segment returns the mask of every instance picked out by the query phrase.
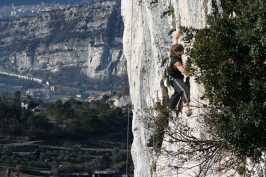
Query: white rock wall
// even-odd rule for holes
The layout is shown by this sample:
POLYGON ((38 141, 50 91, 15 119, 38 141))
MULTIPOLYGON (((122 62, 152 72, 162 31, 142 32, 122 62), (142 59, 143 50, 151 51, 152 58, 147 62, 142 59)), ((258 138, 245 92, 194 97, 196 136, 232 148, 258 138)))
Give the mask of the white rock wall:
MULTIPOLYGON (((133 130, 134 139, 131 151, 135 168, 134 173, 134 177, 168 176, 178 176, 176 170, 166 168, 169 163, 174 163, 167 157, 159 157, 155 155, 155 151, 147 146, 152 133, 148 126, 149 118, 155 114, 152 108, 154 107, 156 102, 162 102, 165 91, 164 82, 166 68, 173 36, 175 33, 168 35, 169 32, 179 26, 191 26, 197 28, 203 28, 206 24, 206 15, 211 12, 212 6, 211 0, 126 0, 122 0, 122 14, 125 26, 123 42, 124 48, 124 53, 127 60, 127 66, 129 79, 131 100, 133 105, 133 130), (174 16, 166 13, 170 8, 174 9, 174 16)), ((198 99, 200 91, 198 86, 191 79, 191 99, 198 99)), ((176 146, 164 144, 163 146, 172 149, 179 148, 176 146)), ((173 91, 170 87, 166 87, 170 95, 173 91)), ((185 173, 180 176, 185 176, 189 174, 185 173)), ((195 119, 190 122, 195 124, 195 119)), ((217 0, 218 6, 220 1, 217 0)), ((195 111, 194 116, 198 113, 195 111)), ((180 42, 182 43, 182 38, 180 42)))

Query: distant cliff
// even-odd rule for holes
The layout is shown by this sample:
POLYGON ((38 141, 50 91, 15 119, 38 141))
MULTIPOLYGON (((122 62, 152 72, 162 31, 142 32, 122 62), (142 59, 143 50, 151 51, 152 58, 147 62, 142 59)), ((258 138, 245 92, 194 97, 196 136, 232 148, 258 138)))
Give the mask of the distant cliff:
POLYGON ((72 7, 65 10, 58 10, 45 12, 37 16, 20 18, 12 21, 0 21, 0 69, 3 70, 26 74, 35 71, 41 71, 57 73, 64 68, 76 68, 80 73, 84 73, 87 77, 100 80, 104 79, 111 80, 110 78, 116 78, 113 82, 120 83, 123 72, 123 62, 122 39, 124 27, 120 12, 121 2, 112 0, 103 2, 95 2, 88 6, 84 6, 72 7))
POLYGON ((65 9, 72 6, 84 5, 88 5, 92 2, 98 2, 103 0, 29 0, 25 1, 17 0, 12 0, 12 2, 0 1, 0 19, 14 19, 27 16, 34 16, 43 12, 43 11, 47 11, 59 9, 65 9))

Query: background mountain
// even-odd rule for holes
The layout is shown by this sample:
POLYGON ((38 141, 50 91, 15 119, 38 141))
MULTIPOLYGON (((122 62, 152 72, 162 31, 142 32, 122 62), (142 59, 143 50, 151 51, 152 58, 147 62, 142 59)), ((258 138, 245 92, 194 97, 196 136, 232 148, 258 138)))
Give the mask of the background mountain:
POLYGON ((22 0, 24 1, 18 0, 11 0, 13 1, 7 0, 1 0, 0 5, 1 6, 7 5, 10 6, 12 5, 12 3, 17 6, 26 5, 37 5, 43 3, 41 2, 46 3, 54 3, 69 4, 73 4, 78 3, 76 4, 82 3, 86 3, 94 1, 95 2, 100 1, 98 0, 22 0))
POLYGON ((85 89, 106 90, 120 87, 124 73, 123 69, 124 65, 122 48, 123 22, 121 17, 120 8, 121 4, 120 1, 107 1, 103 2, 94 2, 90 5, 76 6, 61 10, 46 11, 36 16, 25 17, 14 20, 4 20, 0 21, 0 58, 1 70, 11 72, 30 75, 54 82, 54 84, 62 84, 66 83, 70 86, 80 87, 80 89, 85 89))
MULTIPOLYGON (((24 2, 13 0, 15 1, 4 1, 0 2, 0 19, 15 19, 21 17, 29 16, 33 16, 41 13, 45 11, 48 11, 60 9, 66 9, 70 7, 82 5, 88 5, 92 3, 100 1, 101 0, 61 0, 63 1, 56 0, 50 1, 52 0, 43 1, 39 0, 35 1, 22 1, 24 2)), ((101 1, 104 2, 104 0, 101 1)))

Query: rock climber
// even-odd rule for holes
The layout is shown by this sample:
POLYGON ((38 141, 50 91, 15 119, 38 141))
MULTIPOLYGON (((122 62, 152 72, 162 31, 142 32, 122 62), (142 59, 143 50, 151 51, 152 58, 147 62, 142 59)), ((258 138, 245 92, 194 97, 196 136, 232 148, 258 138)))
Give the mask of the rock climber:
POLYGON ((173 39, 173 42, 170 53, 170 64, 168 67, 168 74, 170 83, 172 87, 173 87, 175 91, 169 100, 169 108, 171 109, 175 108, 180 99, 180 97, 182 97, 183 105, 184 106, 187 117, 188 117, 192 115, 192 111, 189 106, 190 100, 190 91, 184 80, 185 76, 188 74, 184 67, 182 59, 182 55, 184 54, 184 47, 182 44, 178 44, 178 41, 181 35, 181 30, 178 30, 173 39))

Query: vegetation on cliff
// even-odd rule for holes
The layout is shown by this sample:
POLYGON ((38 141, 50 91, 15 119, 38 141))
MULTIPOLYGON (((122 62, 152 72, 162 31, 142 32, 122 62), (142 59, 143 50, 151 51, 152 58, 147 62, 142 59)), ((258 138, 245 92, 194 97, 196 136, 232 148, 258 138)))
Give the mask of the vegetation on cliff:
POLYGON ((205 92, 205 96, 210 102, 212 109, 209 116, 211 124, 216 135, 226 142, 232 151, 240 155, 258 159, 262 156, 262 152, 266 150, 266 119, 266 66, 265 68, 266 49, 264 33, 266 32, 266 25, 265 21, 266 15, 264 11, 266 4, 261 0, 251 1, 247 0, 245 1, 228 2, 225 4, 228 10, 222 16, 218 15, 210 17, 208 22, 210 26, 198 31, 195 37, 195 41, 192 49, 189 54, 194 65, 191 69, 199 82, 204 84, 205 92))

